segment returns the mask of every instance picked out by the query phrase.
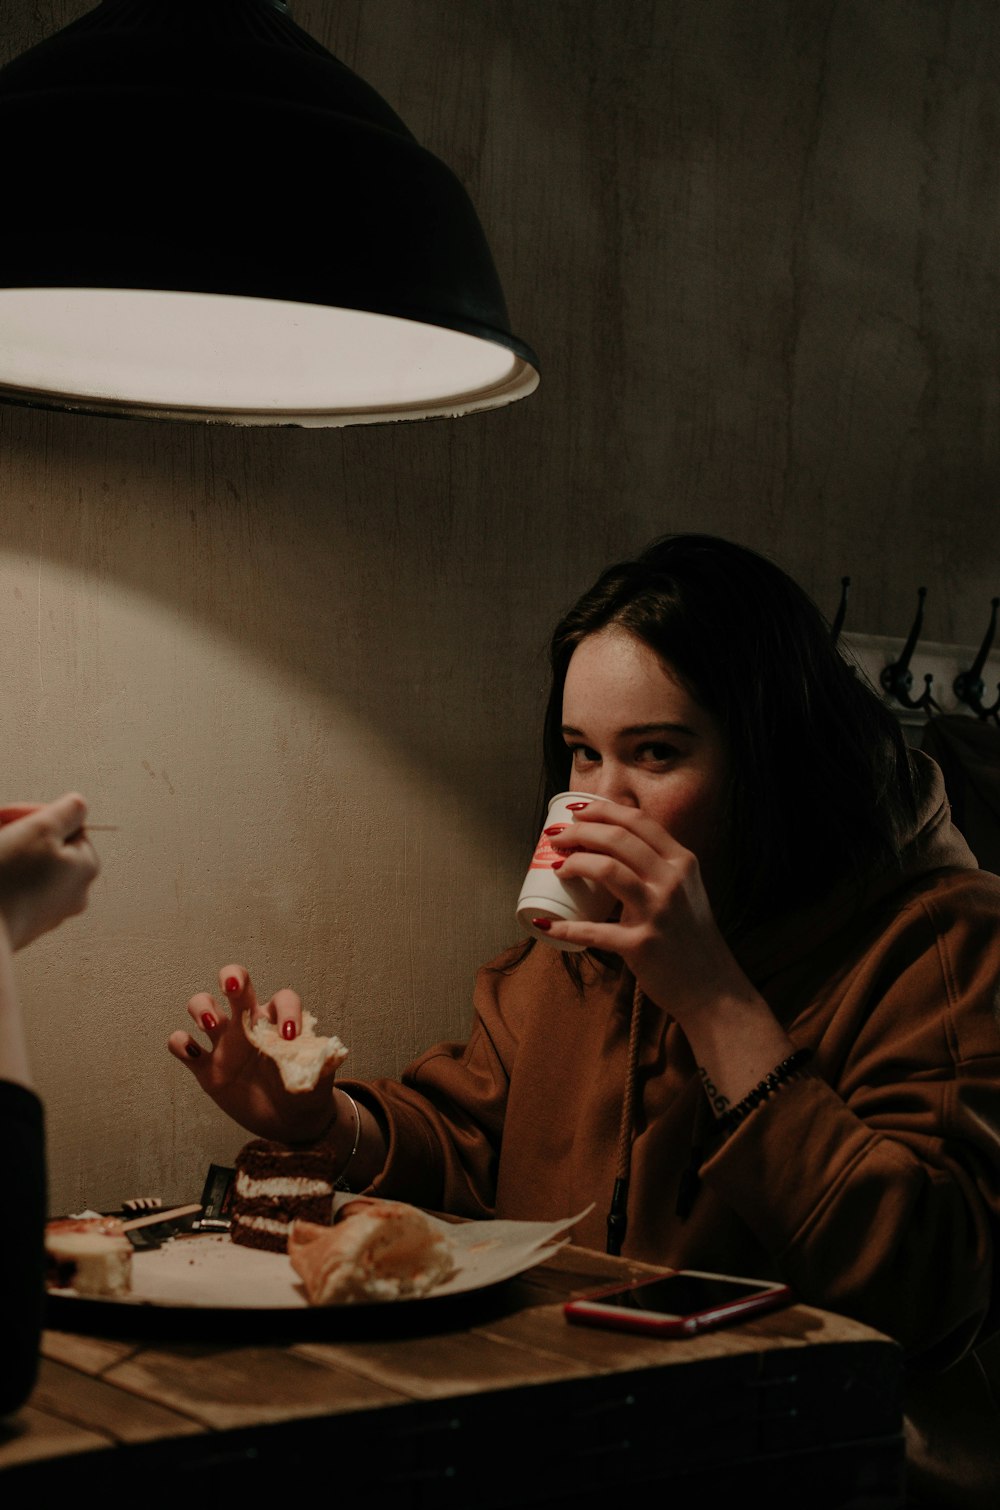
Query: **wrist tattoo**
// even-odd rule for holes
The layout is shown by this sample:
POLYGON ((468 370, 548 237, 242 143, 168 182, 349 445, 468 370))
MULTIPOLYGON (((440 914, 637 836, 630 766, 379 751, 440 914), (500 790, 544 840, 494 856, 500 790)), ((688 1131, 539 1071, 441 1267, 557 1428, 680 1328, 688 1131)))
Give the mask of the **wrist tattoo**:
POLYGON ((730 1106, 730 1099, 719 1091, 703 1066, 698 1066, 698 1071, 703 1083, 704 1089, 716 1114, 722 1116, 730 1106))

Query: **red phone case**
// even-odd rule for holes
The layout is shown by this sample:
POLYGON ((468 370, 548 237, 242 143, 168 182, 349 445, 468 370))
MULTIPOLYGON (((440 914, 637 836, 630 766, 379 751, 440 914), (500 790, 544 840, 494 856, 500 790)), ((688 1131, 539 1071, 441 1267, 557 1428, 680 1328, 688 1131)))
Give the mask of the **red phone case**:
POLYGON ((655 1283, 665 1276, 656 1276, 629 1286, 617 1284, 564 1303, 564 1317, 572 1323, 658 1336, 691 1336, 703 1331, 738 1322, 789 1302, 793 1298, 790 1289, 782 1285, 743 1295, 683 1316, 672 1316, 621 1307, 600 1308, 601 1296, 619 1293, 623 1288, 639 1290, 646 1285, 655 1283))

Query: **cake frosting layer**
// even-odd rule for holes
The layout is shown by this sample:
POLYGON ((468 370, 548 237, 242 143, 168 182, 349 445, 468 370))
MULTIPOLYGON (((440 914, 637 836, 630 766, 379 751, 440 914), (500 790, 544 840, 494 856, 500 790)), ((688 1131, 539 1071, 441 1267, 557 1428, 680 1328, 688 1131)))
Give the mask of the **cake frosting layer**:
POLYGON ((258 1139, 246 1144, 237 1156, 231 1210, 233 1242, 278 1252, 286 1252, 288 1232, 293 1220, 302 1219, 324 1226, 331 1222, 334 1187, 330 1172, 330 1157, 326 1151, 314 1148, 298 1148, 258 1139))

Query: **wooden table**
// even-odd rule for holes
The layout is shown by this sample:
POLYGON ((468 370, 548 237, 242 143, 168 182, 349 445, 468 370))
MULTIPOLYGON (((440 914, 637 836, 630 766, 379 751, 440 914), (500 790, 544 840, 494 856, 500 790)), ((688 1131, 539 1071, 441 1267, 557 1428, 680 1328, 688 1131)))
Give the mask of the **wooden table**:
POLYGON ((425 1507, 590 1506, 662 1504, 668 1510, 764 1500, 771 1505, 878 1509, 902 1504, 901 1361, 897 1345, 858 1323, 800 1305, 697 1338, 665 1341, 569 1325, 562 1316, 561 1300, 599 1285, 657 1269, 570 1246, 528 1274, 480 1295, 379 1309, 379 1316, 307 1311, 298 1336, 265 1336, 241 1313, 241 1337, 172 1336, 133 1338, 47 1331, 38 1385, 27 1407, 0 1428, 0 1501, 11 1510, 52 1489, 130 1489, 142 1505, 152 1493, 250 1492, 250 1503, 284 1503, 318 1473, 361 1506, 425 1507))

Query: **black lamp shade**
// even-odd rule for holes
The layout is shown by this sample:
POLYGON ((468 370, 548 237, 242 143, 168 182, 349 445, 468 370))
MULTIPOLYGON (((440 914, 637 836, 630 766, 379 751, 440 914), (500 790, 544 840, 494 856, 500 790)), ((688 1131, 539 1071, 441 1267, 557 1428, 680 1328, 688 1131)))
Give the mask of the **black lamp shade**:
POLYGON ((106 0, 95 10, 0 70, 0 137, 5 143, 0 246, 0 398, 93 411, 243 423, 334 424, 463 412, 511 402, 537 385, 537 360, 511 332, 504 297, 481 225, 463 187, 443 163, 420 146, 379 95, 299 28, 277 0, 106 0))

